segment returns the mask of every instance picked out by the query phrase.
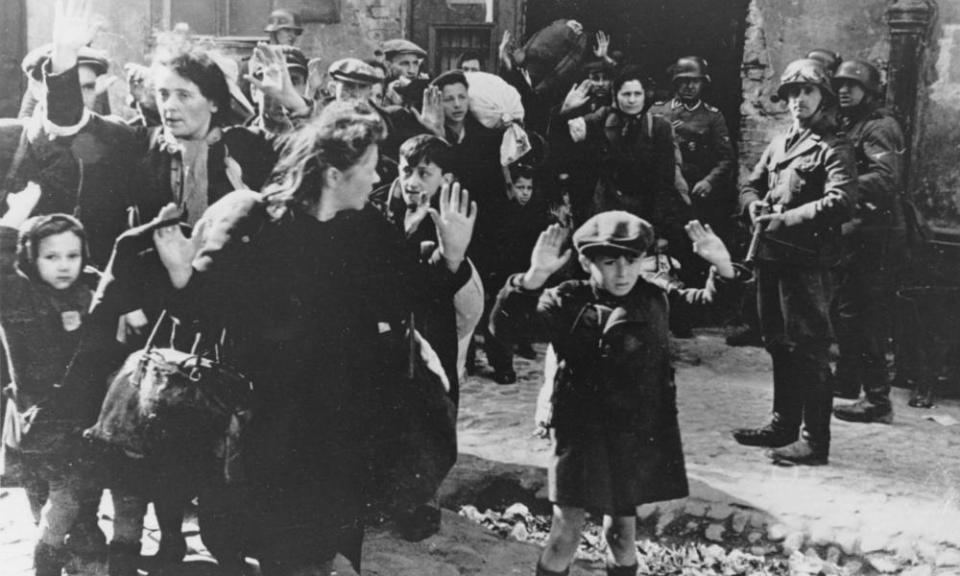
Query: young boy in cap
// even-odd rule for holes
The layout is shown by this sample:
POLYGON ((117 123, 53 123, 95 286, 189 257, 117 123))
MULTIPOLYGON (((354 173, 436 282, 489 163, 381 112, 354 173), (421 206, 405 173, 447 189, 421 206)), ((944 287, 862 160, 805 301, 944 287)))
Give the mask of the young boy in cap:
POLYGON ((643 503, 685 497, 688 491, 675 402, 676 392, 670 363, 668 317, 670 304, 711 302, 716 292, 715 277, 734 279, 737 274, 723 242, 707 227, 694 220, 685 227, 697 253, 715 267, 704 290, 684 289, 643 274, 642 257, 654 240, 653 227, 644 220, 625 211, 608 211, 591 217, 574 233, 573 242, 589 280, 570 280, 542 292, 547 279, 567 263, 572 251, 564 248, 566 231, 554 224, 541 233, 531 257, 529 270, 511 277, 501 292, 492 318, 496 334, 514 330, 514 320, 534 310, 556 353, 558 362, 551 400, 554 455, 549 471, 549 489, 554 508, 553 525, 535 573, 544 576, 569 573, 587 511, 604 514, 605 536, 611 553, 608 575, 634 575, 637 571, 635 536, 636 508, 643 503))

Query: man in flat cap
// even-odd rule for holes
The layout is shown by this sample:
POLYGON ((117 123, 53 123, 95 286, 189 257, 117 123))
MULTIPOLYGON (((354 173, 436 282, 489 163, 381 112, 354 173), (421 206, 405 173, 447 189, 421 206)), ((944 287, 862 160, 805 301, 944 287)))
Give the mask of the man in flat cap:
POLYGON ((384 81, 384 77, 381 70, 357 58, 346 58, 333 62, 328 71, 328 75, 334 85, 334 99, 338 101, 350 100, 367 102, 371 96, 373 86, 384 81))
POLYGON ((394 39, 384 42, 382 49, 384 53, 390 76, 385 98, 385 102, 396 105, 404 105, 415 104, 402 97, 402 90, 398 91, 397 89, 408 84, 420 77, 421 62, 427 55, 426 51, 414 43, 405 39, 394 39))

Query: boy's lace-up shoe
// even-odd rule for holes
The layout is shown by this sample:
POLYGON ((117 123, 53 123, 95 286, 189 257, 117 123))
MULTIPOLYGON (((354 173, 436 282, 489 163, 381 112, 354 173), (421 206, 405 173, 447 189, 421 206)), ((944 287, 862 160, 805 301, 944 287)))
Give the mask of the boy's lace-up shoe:
POLYGON ((852 404, 838 406, 833 409, 834 415, 839 419, 851 422, 878 423, 891 424, 893 421, 893 411, 891 405, 878 405, 864 398, 852 404))
POLYGON ((767 456, 776 464, 785 466, 804 465, 813 466, 828 464, 828 450, 817 448, 813 446, 805 440, 798 440, 786 446, 767 451, 767 456))

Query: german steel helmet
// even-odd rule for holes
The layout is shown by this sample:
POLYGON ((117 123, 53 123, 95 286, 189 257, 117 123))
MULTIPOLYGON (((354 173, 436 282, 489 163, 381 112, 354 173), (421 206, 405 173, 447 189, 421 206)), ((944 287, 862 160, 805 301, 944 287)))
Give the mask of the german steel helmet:
POLYGON ((787 100, 786 91, 790 86, 808 84, 817 86, 825 96, 835 100, 835 94, 828 75, 822 63, 816 59, 805 58, 791 62, 785 69, 781 76, 777 94, 780 99, 787 100))
POLYGON ((680 79, 686 78, 701 79, 710 83, 711 79, 708 73, 708 64, 706 60, 697 56, 680 57, 670 68, 669 72, 671 75, 671 81, 675 82, 680 79))
POLYGON ((821 62, 828 74, 832 75, 836 72, 838 67, 843 60, 840 54, 832 50, 824 48, 816 48, 807 53, 806 58, 812 59, 821 62))
POLYGON ((841 63, 834 77, 834 85, 837 85, 840 80, 849 80, 857 82, 867 91, 875 95, 880 95, 880 72, 874 65, 862 60, 849 60, 841 63))
POLYGON ((279 8, 272 11, 268 19, 268 23, 264 29, 265 32, 272 33, 282 29, 290 29, 299 34, 303 32, 299 14, 288 9, 279 8))

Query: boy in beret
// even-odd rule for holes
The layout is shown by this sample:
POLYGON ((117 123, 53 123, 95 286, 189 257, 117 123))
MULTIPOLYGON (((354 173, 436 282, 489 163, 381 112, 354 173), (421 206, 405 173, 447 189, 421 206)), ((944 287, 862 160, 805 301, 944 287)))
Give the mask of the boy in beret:
POLYGON ((722 241, 707 227, 694 220, 685 227, 697 253, 714 267, 705 289, 685 289, 643 273, 643 256, 655 239, 651 224, 625 211, 608 211, 591 217, 573 234, 573 242, 589 280, 570 280, 544 291, 545 282, 566 264, 572 252, 564 247, 567 231, 555 224, 542 232, 532 253, 528 271, 511 276, 500 293, 492 318, 495 334, 508 336, 516 327, 513 319, 525 317, 534 310, 556 353, 557 367, 551 398, 554 453, 549 470, 549 490, 554 512, 551 531, 537 566, 537 575, 568 574, 580 537, 586 512, 604 515, 605 536, 613 558, 606 571, 612 575, 636 575, 637 569, 635 538, 636 508, 644 503, 686 497, 688 487, 677 419, 676 392, 669 359, 669 306, 712 302, 721 279, 734 279, 738 274, 722 241))

